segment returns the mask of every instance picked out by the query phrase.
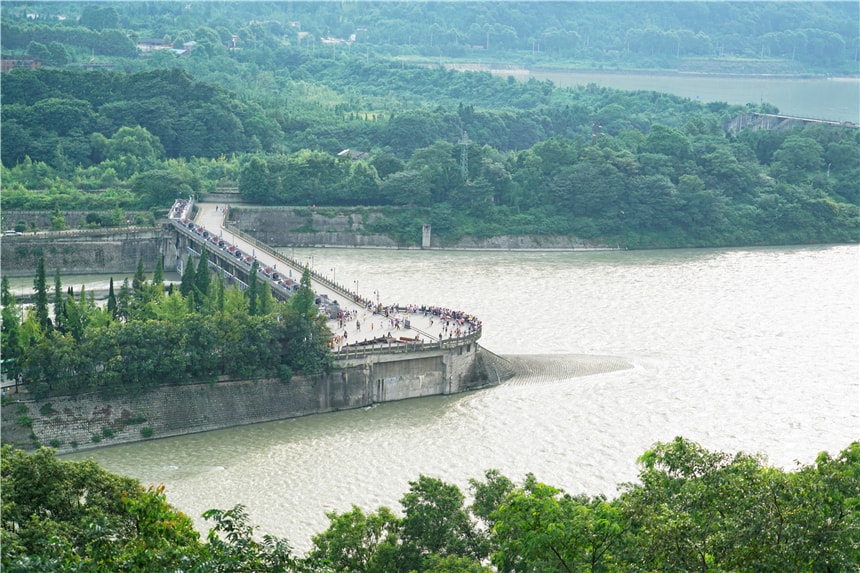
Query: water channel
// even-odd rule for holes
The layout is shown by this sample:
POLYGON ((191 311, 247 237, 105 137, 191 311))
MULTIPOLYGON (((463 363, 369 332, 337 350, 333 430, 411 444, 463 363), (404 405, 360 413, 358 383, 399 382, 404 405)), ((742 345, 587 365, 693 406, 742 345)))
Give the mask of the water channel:
POLYGON ((353 503, 371 511, 384 504, 396 509, 411 480, 424 473, 467 487, 467 481, 494 467, 517 481, 530 471, 543 481, 573 492, 616 494, 619 483, 636 479, 636 457, 656 441, 683 435, 716 450, 763 452, 774 466, 793 467, 795 460, 809 464, 822 449, 835 453, 860 437, 860 325, 860 246, 606 252, 502 252, 297 249, 293 256, 312 262, 316 271, 350 283, 368 298, 378 292, 383 302, 424 303, 471 311, 484 321, 483 347, 530 364, 534 373, 476 393, 385 404, 370 408, 113 447, 67 456, 72 459, 92 457, 110 470, 165 486, 169 501, 196 519, 206 509, 244 503, 260 532, 287 537, 300 552, 308 548, 310 536, 326 527, 325 511, 347 511, 353 503), (633 367, 585 377, 560 374, 577 361, 628 363, 633 367))
MULTIPOLYGON (((739 105, 766 102, 777 106, 781 114, 810 118, 860 123, 860 78, 792 78, 773 76, 716 76, 689 74, 659 74, 552 71, 534 70, 529 75, 539 80, 550 80, 559 87, 585 86, 591 83, 620 90, 646 90, 672 94, 704 102, 720 101, 739 105)), ((525 79, 528 75, 518 77, 525 79)))

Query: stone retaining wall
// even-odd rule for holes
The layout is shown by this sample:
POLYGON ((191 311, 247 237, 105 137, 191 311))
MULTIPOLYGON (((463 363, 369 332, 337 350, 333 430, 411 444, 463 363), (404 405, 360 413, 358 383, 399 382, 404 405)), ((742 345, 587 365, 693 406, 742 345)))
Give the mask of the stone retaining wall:
POLYGON ((138 230, 85 230, 4 236, 0 245, 0 257, 2 261, 3 275, 12 276, 34 276, 39 257, 44 256, 47 277, 52 277, 57 269, 63 274, 135 273, 139 259, 143 259, 145 269, 149 274, 154 270, 160 253, 163 237, 161 229, 138 230))
MULTIPOLYGON (((383 215, 368 208, 318 208, 233 206, 230 212, 230 223, 240 230, 271 246, 316 246, 382 248, 405 248, 392 239, 384 235, 365 232, 366 225, 383 215)), ((453 242, 443 242, 431 232, 430 248, 492 250, 577 250, 606 249, 612 247, 587 241, 574 236, 560 235, 545 236, 541 235, 527 236, 465 237, 453 242)), ((409 248, 420 248, 417 243, 409 248)))
MULTIPOLYGON (((477 355, 481 352, 476 344, 470 344, 468 352, 461 349, 442 349, 406 355, 376 355, 321 376, 292 378, 288 383, 279 380, 223 381, 212 384, 197 384, 164 387, 136 396, 103 398, 96 394, 77 397, 55 397, 41 402, 27 401, 5 405, 2 411, 4 430, 14 427, 24 415, 32 420, 32 432, 39 443, 57 448, 61 453, 148 439, 141 431, 147 428, 153 439, 347 409, 364 407, 377 403, 434 395, 458 393, 497 383, 496 375, 489 377, 477 355)), ((25 441, 18 444, 25 447, 32 445, 25 441)), ((17 441, 24 440, 19 434, 17 441)))

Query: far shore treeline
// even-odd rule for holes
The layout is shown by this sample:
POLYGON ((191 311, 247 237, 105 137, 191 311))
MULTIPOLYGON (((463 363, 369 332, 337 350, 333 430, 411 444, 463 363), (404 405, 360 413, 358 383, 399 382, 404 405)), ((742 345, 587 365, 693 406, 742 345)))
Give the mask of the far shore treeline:
MULTIPOLYGON (((568 235, 629 248, 839 242, 856 242, 860 225, 860 129, 817 124, 786 131, 746 131, 724 134, 723 125, 739 113, 777 111, 766 105, 705 104, 652 92, 624 92, 594 87, 558 90, 546 82, 512 83, 491 76, 420 68, 402 70, 377 64, 380 81, 409 81, 413 85, 465 84, 468 92, 508 93, 511 102, 526 94, 537 102, 527 107, 486 109, 458 102, 370 117, 320 108, 311 116, 293 115, 280 108, 265 108, 174 69, 132 74, 15 69, 3 78, 2 210, 163 210, 175 199, 232 187, 244 201, 266 205, 398 206, 366 229, 408 244, 420 244, 421 225, 430 222, 435 235, 450 241, 466 235, 568 235)), ((366 63, 330 63, 350 74, 368 74, 366 63)), ((7 229, 19 221, 3 221, 7 229)))
MULTIPOLYGON (((401 244, 420 245, 422 224, 431 224, 435 236, 450 243, 464 236, 573 235, 589 241, 628 248, 855 242, 860 228, 860 128, 811 123, 783 131, 725 131, 726 123, 741 114, 779 111, 765 101, 741 105, 695 101, 652 91, 623 92, 594 85, 558 88, 550 82, 447 69, 440 60, 587 69, 838 75, 857 71, 858 47, 856 3, 718 3, 219 3, 3 3, 2 55, 26 64, 3 74, 2 210, 88 211, 92 225, 109 224, 123 210, 165 210, 174 198, 237 190, 241 200, 263 205, 387 207, 365 232, 386 234, 401 244)), ((4 230, 23 222, 3 220, 4 230)))

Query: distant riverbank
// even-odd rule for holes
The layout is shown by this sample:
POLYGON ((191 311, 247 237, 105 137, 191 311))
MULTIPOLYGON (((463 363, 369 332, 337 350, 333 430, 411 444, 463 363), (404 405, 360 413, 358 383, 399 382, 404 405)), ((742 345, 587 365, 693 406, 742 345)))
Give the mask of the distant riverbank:
POLYGON ((734 105, 769 103, 776 106, 781 113, 794 116, 837 121, 860 122, 860 75, 830 76, 808 72, 790 73, 764 73, 758 66, 749 71, 705 70, 594 69, 556 66, 540 66, 528 67, 515 64, 471 62, 442 63, 446 68, 464 71, 486 71, 498 76, 510 76, 523 82, 530 79, 551 80, 558 88, 583 87, 590 84, 627 91, 654 91, 676 95, 704 102, 721 101, 734 105))

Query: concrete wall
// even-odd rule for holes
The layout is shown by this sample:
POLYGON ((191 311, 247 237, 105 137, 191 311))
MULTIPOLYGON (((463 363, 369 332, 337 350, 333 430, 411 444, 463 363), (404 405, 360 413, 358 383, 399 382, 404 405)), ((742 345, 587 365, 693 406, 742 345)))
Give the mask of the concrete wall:
POLYGON ((382 215, 368 208, 334 208, 259 207, 233 206, 230 212, 230 222, 238 229, 271 246, 326 246, 392 248, 429 248, 497 250, 572 250, 605 249, 609 247, 580 239, 574 236, 503 236, 483 238, 465 237, 453 242, 443 242, 439 237, 421 229, 422 243, 411 245, 400 245, 387 236, 365 232, 365 226, 382 215))
POLYGON ((271 246, 336 246, 397 248, 397 243, 387 236, 364 232, 364 225, 379 218, 380 213, 364 209, 337 210, 329 208, 316 209, 287 207, 271 207, 259 208, 242 206, 230 208, 230 221, 240 230, 271 246))
POLYGON ((47 276, 52 277, 58 268, 62 274, 89 274, 118 272, 133 273, 137 267, 138 260, 143 259, 145 270, 150 273, 154 270, 166 235, 159 229, 121 231, 113 230, 85 230, 3 236, 0 242, 0 255, 4 276, 33 276, 40 256, 44 256, 47 276))
MULTIPOLYGON (((164 387, 138 396, 103 398, 95 394, 78 397, 51 398, 42 402, 25 402, 33 422, 32 431, 42 445, 59 445, 60 453, 142 440, 141 428, 152 428, 152 439, 347 409, 365 407, 372 404, 426 396, 455 393, 491 385, 496 379, 487 375, 478 356, 484 351, 472 343, 469 351, 454 349, 437 350, 406 355, 378 355, 358 360, 328 374, 309 378, 296 377, 288 382, 277 380, 236 381, 164 387), (143 417, 146 421, 128 422, 143 417), (93 442, 93 436, 100 436, 99 441, 93 442), (105 437, 105 428, 112 437, 105 437)), ((3 427, 9 427, 20 415, 20 403, 3 407, 3 427)))

